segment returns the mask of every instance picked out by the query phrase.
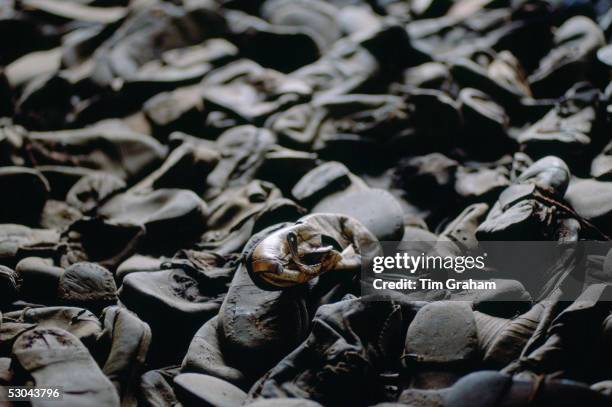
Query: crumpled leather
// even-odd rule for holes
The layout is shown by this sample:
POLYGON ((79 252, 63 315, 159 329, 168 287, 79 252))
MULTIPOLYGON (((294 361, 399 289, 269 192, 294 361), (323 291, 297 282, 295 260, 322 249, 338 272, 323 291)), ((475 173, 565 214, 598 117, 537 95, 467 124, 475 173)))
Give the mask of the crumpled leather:
POLYGON ((594 284, 585 289, 578 299, 564 309, 558 310, 557 313, 542 321, 548 324, 538 328, 523 350, 521 357, 507 366, 504 371, 510 373, 530 372, 536 374, 549 374, 556 373, 562 376, 587 379, 590 375, 597 375, 597 369, 593 369, 594 362, 597 358, 597 347, 585 347, 580 344, 585 340, 585 335, 590 335, 592 339, 600 334, 599 330, 604 319, 609 313, 610 309, 609 304, 606 300, 610 298, 609 288, 603 284, 594 284))
POLYGON ((349 299, 319 307, 315 315, 310 335, 304 342, 267 373, 251 390, 249 394, 250 399, 285 397, 307 398, 325 405, 365 405, 381 396, 382 386, 377 374, 397 362, 401 351, 401 341, 405 327, 405 323, 413 317, 418 305, 398 302, 372 302, 362 299, 349 299))
POLYGON ((358 269, 361 265, 362 256, 373 256, 380 250, 376 238, 356 220, 346 216, 326 214, 313 214, 300 219, 294 225, 278 229, 266 236, 249 251, 245 253, 245 265, 255 284, 264 289, 280 289, 308 282, 324 273, 347 269, 358 269))
POLYGON ((72 334, 62 329, 56 328, 36 328, 21 335, 13 346, 13 356, 20 367, 32 377, 36 386, 41 387, 48 387, 55 386, 62 387, 63 395, 62 404, 68 406, 85 406, 106 405, 110 407, 119 406, 119 398, 115 389, 97 365, 92 357, 83 344, 72 334))
POLYGON ((124 180, 132 181, 141 177, 152 168, 160 163, 166 153, 166 148, 151 137, 108 125, 98 125, 86 129, 49 132, 29 133, 26 141, 29 146, 29 159, 37 165, 50 164, 82 167, 106 171, 124 180))
POLYGON ((102 318, 104 329, 97 340, 108 343, 110 347, 102 369, 104 373, 114 385, 120 397, 122 407, 138 406, 138 379, 142 373, 151 339, 151 332, 149 326, 138 318, 135 314, 124 308, 116 306, 105 308, 102 318))

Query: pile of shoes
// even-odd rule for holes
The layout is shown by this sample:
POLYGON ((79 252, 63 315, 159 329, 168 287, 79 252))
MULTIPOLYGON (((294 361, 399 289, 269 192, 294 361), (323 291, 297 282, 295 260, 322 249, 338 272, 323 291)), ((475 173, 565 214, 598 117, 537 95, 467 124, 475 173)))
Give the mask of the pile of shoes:
POLYGON ((417 244, 444 242, 471 249, 483 241, 608 241, 612 229, 612 1, 601 0, 0 0, 0 404, 10 406, 8 386, 62 389, 61 406, 379 407, 612 406, 612 251, 588 257, 588 274, 599 277, 568 302, 562 294, 566 275, 559 266, 576 261, 570 249, 531 286, 500 279, 502 297, 445 293, 424 301, 393 291, 384 302, 362 296, 361 261, 380 252, 383 241, 417 244), (509 292, 521 301, 502 301, 509 292))

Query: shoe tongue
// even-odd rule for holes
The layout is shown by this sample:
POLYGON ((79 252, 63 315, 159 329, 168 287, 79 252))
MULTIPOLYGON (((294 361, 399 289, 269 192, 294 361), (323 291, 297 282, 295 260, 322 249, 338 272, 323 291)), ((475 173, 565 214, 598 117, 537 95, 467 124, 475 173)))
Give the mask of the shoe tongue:
POLYGON ((301 254, 299 258, 300 263, 310 266, 315 265, 320 263, 322 257, 333 250, 333 246, 327 246, 325 247, 321 247, 301 254))

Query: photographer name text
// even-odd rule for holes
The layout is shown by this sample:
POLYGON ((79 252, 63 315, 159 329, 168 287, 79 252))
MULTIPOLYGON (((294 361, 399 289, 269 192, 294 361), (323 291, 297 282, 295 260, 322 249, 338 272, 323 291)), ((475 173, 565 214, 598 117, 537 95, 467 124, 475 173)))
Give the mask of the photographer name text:
POLYGON ((470 279, 464 280, 448 279, 445 281, 438 281, 426 278, 410 279, 402 279, 395 281, 389 281, 379 278, 373 280, 372 284, 374 289, 379 290, 440 290, 448 289, 449 290, 493 290, 497 289, 497 285, 495 281, 486 281, 470 279))

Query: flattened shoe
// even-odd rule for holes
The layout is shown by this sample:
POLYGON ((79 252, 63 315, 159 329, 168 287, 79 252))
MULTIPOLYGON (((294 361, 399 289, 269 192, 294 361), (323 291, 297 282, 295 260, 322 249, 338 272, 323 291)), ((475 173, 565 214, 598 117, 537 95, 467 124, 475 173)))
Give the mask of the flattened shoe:
MULTIPOLYGON (((63 398, 60 405, 68 407, 90 407, 99 406, 118 407, 120 404, 118 395, 113 385, 104 375, 85 347, 76 337, 64 330, 55 328, 37 328, 22 334, 13 345, 13 357, 20 369, 31 376, 36 387, 61 387, 63 398)), ((32 407, 39 407, 53 406, 58 403, 52 401, 32 400, 32 407)))

